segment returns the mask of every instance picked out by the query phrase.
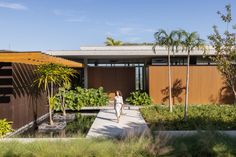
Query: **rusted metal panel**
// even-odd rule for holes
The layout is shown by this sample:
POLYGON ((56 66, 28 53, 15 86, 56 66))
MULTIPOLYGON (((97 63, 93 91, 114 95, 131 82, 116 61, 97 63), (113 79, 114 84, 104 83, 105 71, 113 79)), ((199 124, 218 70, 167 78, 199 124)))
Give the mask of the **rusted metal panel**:
MULTIPOLYGON (((233 103, 233 97, 232 93, 228 87, 227 87, 223 78, 219 71, 218 71, 216 66, 190 66, 190 73, 189 96, 189 104, 208 104, 225 103, 229 104, 233 103)), ((168 66, 149 66, 149 94, 153 99, 155 103, 160 104, 168 104, 168 66)), ((171 66, 172 74, 172 88, 173 98, 174 104, 183 104, 184 102, 186 82, 186 66, 171 66)))
POLYGON ((116 90, 120 90, 123 94, 124 98, 126 98, 130 93, 131 92, 135 90, 135 68, 133 67, 89 67, 88 70, 88 87, 90 88, 94 88, 103 87, 107 93, 108 93, 112 100, 113 96, 114 98, 115 92, 116 90))

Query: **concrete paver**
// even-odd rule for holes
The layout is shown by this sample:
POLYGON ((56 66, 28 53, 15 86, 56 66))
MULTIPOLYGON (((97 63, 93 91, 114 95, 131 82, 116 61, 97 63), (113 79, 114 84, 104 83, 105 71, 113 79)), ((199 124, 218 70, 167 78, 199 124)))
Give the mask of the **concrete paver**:
POLYGON ((104 109, 100 110, 86 137, 88 138, 95 137, 102 137, 119 138, 127 136, 138 135, 145 133, 149 130, 147 125, 140 112, 139 109, 129 109, 131 110, 126 109, 124 110, 124 114, 121 115, 119 123, 117 123, 117 119, 115 114, 115 110, 110 108, 111 109, 104 109))

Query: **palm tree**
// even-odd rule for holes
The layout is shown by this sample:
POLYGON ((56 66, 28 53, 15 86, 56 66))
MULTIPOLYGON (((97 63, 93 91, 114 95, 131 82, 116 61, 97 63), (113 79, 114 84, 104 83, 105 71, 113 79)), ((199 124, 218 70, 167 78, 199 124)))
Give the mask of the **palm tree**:
POLYGON ((122 45, 122 41, 118 40, 115 40, 111 37, 107 37, 105 42, 106 46, 121 46, 122 45))
POLYGON ((156 51, 156 47, 159 46, 163 46, 167 48, 168 54, 168 73, 169 93, 169 107, 171 113, 173 110, 172 92, 172 87, 171 70, 170 52, 171 50, 174 54, 175 51, 178 51, 178 47, 181 42, 180 43, 181 33, 178 31, 172 31, 169 35, 165 30, 161 29, 159 31, 154 34, 154 36, 156 40, 156 42, 153 47, 154 52, 157 53, 156 51))
POLYGON ((40 88, 43 87, 47 94, 49 105, 49 121, 50 125, 53 125, 52 113, 53 107, 54 109, 55 99, 53 89, 53 85, 58 85, 60 86, 69 82, 70 81, 70 77, 73 76, 74 72, 73 69, 68 68, 68 70, 66 67, 62 67, 61 65, 49 63, 50 64, 45 64, 39 65, 35 71, 38 75, 39 76, 35 79, 34 84, 37 84, 39 89, 40 88))
POLYGON ((189 33, 185 31, 182 31, 182 45, 183 51, 186 51, 187 53, 187 62, 186 79, 186 89, 185 98, 184 115, 184 119, 186 122, 188 117, 187 114, 188 109, 189 93, 189 87, 190 67, 189 69, 190 61, 190 55, 192 51, 196 48, 201 49, 205 51, 205 44, 203 39, 200 39, 200 38, 197 32, 193 32, 189 33))

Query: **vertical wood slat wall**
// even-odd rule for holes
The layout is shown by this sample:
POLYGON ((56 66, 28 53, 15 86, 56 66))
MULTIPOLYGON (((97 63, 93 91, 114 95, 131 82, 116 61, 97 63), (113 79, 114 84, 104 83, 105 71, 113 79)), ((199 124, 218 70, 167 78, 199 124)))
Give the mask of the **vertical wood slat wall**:
MULTIPOLYGON (((222 76, 218 70, 216 66, 190 66, 190 73, 189 96, 189 104, 210 104, 225 103, 229 104, 233 103, 233 96, 230 90, 226 85, 222 76)), ((160 104, 168 104, 168 66, 149 66, 148 70, 149 76, 149 94, 153 99, 155 103, 160 104)), ((172 82, 173 100, 175 104, 183 104, 184 102, 186 82, 186 66, 171 66, 172 74, 172 82)))
POLYGON ((8 120, 13 122, 13 128, 16 129, 21 127, 35 120, 48 112, 48 104, 45 93, 41 90, 32 87, 32 84, 35 78, 34 72, 35 66, 31 65, 22 64, 14 63, 0 63, 0 102, 0 119, 5 118, 8 120))
POLYGON ((89 88, 93 88, 104 87, 105 90, 109 95, 111 99, 114 97, 115 93, 116 90, 120 90, 123 94, 123 97, 126 98, 130 93, 131 92, 135 90, 135 68, 133 67, 89 67, 88 70, 88 86, 89 88))
POLYGON ((11 121, 13 120, 12 113, 11 115, 13 107, 12 106, 11 97, 13 93, 13 83, 12 68, 12 64, 10 63, 0 63, 0 119, 3 118, 5 118, 11 121))

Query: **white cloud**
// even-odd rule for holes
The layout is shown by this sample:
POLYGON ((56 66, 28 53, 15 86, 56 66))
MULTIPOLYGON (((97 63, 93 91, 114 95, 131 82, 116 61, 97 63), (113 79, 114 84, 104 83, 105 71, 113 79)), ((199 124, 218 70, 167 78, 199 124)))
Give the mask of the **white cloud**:
POLYGON ((29 9, 25 6, 21 4, 17 3, 2 2, 0 2, 0 7, 5 8, 16 10, 26 10, 29 9))
POLYGON ((135 35, 145 33, 154 33, 155 31, 155 29, 147 28, 133 27, 120 27, 122 28, 118 28, 119 33, 123 34, 124 35, 135 35))
POLYGON ((135 34, 136 30, 135 32, 136 29, 131 27, 121 27, 120 29, 119 27, 119 32, 122 34, 126 35, 130 35, 135 34))
POLYGON ((126 41, 131 42, 140 42, 141 40, 141 38, 139 37, 131 37, 126 39, 128 40, 126 41))
POLYGON ((68 17, 71 16, 69 17, 74 16, 77 14, 78 14, 78 12, 74 10, 65 10, 55 9, 54 11, 53 9, 53 14, 59 16, 66 16, 68 17))
POLYGON ((69 22, 84 22, 89 20, 85 17, 87 16, 82 15, 81 16, 82 12, 78 12, 74 10, 63 10, 55 9, 54 11, 53 9, 53 14, 57 16, 62 16, 60 17, 64 18, 64 21, 69 22))
POLYGON ((82 22, 86 21, 86 17, 84 16, 80 17, 74 18, 76 17, 72 18, 69 18, 64 21, 69 22, 82 22))
POLYGON ((120 26, 122 24, 117 22, 112 22, 108 21, 104 23, 108 26, 120 26))

